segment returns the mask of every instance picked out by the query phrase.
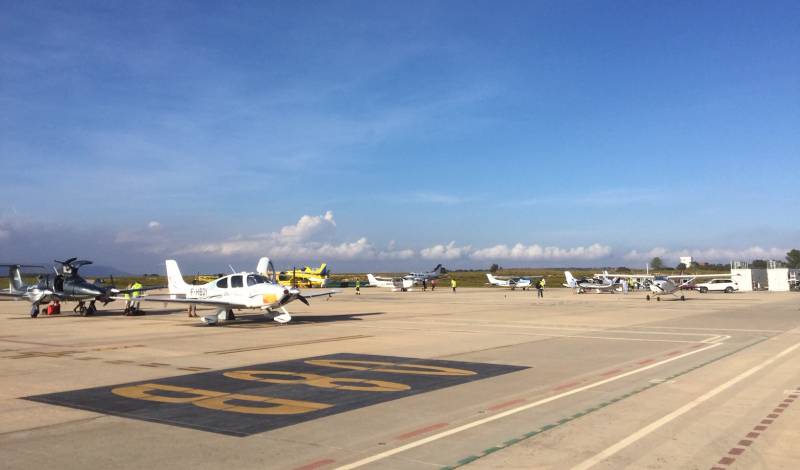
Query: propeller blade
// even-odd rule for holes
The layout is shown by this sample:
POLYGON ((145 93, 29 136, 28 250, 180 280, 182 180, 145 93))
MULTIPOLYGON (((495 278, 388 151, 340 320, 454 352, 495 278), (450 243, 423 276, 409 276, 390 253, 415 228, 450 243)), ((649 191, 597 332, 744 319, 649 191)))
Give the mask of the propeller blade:
POLYGON ((303 295, 299 294, 297 294, 297 299, 299 300, 303 303, 308 306, 309 304, 308 300, 303 295))

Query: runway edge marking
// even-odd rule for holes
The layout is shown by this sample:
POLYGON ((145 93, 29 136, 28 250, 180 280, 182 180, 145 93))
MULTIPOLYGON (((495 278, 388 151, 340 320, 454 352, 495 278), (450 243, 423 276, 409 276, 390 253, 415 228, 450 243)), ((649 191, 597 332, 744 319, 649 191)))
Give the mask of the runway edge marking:
POLYGON ((649 384, 626 394, 615 397, 585 410, 581 413, 560 420, 554 424, 547 424, 536 430, 528 432, 519 437, 509 440, 498 446, 495 446, 480 453, 461 460, 457 463, 453 465, 444 467, 440 470, 452 470, 471 462, 487 456, 491 453, 495 452, 501 448, 506 448, 540 434, 560 426, 581 417, 604 408, 612 404, 662 384, 671 382, 675 378, 679 377, 735 354, 745 349, 749 348, 769 339, 763 338, 759 340, 725 354, 672 375, 666 378, 661 382, 649 384), (469 460, 464 463, 461 462, 469 460))
POLYGON ((339 466, 336 470, 347 470, 354 469, 397 454, 461 432, 491 422, 561 399, 635 374, 699 353, 721 346, 724 343, 713 343, 704 348, 695 350, 676 356, 612 377, 552 396, 478 420, 460 426, 377 454, 365 458, 352 463, 339 466))
POLYGON ((601 452, 574 467, 573 470, 585 470, 604 460, 665 425, 745 379, 767 367, 786 355, 790 354, 800 347, 800 342, 790 347, 718 386, 674 411, 655 421, 601 452))

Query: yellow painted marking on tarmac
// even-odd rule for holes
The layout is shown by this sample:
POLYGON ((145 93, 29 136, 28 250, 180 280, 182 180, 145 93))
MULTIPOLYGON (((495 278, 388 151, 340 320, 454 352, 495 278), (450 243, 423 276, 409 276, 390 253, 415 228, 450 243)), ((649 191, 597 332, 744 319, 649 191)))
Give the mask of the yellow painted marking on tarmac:
POLYGON ((385 392, 392 392, 410 390, 409 385, 386 381, 351 378, 338 378, 309 373, 299 373, 287 371, 253 370, 225 372, 224 376, 235 379, 255 381, 267 383, 286 384, 300 384, 314 387, 356 391, 385 392), (298 377, 293 379, 286 379, 273 377, 269 378, 261 377, 265 375, 298 377), (341 385, 343 384, 354 384, 352 385, 341 385))
POLYGON ((226 393, 192 388, 152 383, 121 387, 112 389, 112 393, 116 395, 128 398, 167 403, 191 403, 200 400, 222 396, 226 395, 226 393), (189 396, 183 397, 167 396, 150 393, 157 391, 164 391, 181 393, 189 396))
POLYGON ((234 394, 223 392, 162 384, 149 383, 112 389, 112 393, 119 396, 134 399, 166 403, 189 404, 204 408, 245 414, 276 415, 300 414, 328 408, 334 405, 320 403, 242 394, 234 394), (187 395, 182 397, 159 395, 152 392, 165 391, 187 395), (232 401, 241 402, 249 402, 259 404, 259 406, 247 406, 236 404, 231 404, 232 401))
POLYGON ((274 415, 286 415, 306 413, 323 409, 329 408, 334 405, 306 401, 302 401, 260 396, 240 394, 228 394, 228 395, 196 401, 193 404, 200 407, 217 410, 247 414, 274 415), (247 406, 230 404, 229 402, 234 400, 238 402, 244 401, 261 404, 272 405, 270 406, 247 406))
POLYGON ((450 376, 467 376, 476 375, 477 373, 473 371, 461 369, 438 366, 415 364, 394 363, 386 362, 355 360, 333 359, 316 359, 314 360, 305 360, 307 364, 326 367, 339 368, 362 371, 366 370, 389 373, 417 375, 450 376))

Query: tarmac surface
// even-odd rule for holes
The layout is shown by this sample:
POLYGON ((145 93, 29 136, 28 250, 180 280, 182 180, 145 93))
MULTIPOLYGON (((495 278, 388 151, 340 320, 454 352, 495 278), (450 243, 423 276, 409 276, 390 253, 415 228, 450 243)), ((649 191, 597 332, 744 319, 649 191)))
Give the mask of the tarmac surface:
POLYGON ((111 303, 92 318, 73 315, 69 304, 61 315, 29 319, 27 303, 0 300, 0 468, 184 468, 199 469, 244 468, 303 470, 365 468, 567 468, 800 469, 800 350, 800 293, 687 294, 687 300, 646 301, 643 293, 578 295, 567 289, 548 289, 542 301, 532 292, 491 289, 460 289, 456 294, 441 288, 433 292, 389 292, 382 289, 346 290, 330 300, 314 299, 308 308, 296 301, 288 306, 295 320, 282 326, 255 313, 237 312, 237 322, 209 328, 177 308, 145 304, 146 316, 122 317, 119 303, 111 303))

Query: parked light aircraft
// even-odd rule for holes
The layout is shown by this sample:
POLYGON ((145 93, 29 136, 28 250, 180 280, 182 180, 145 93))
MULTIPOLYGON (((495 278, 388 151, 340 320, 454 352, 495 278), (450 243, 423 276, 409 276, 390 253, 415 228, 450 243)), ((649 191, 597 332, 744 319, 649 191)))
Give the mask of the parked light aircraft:
POLYGON ((327 267, 327 263, 322 263, 318 268, 314 268, 307 266, 301 269, 294 269, 285 271, 278 273, 277 281, 282 285, 287 286, 296 287, 300 286, 309 288, 314 287, 324 288, 326 286, 330 272, 327 267))
POLYGON ((686 274, 667 276, 642 274, 620 275, 614 275, 619 278, 631 278, 648 280, 650 293, 647 294, 646 299, 651 300, 651 293, 655 295, 657 301, 661 300, 660 295, 672 295, 684 302, 686 296, 682 294, 678 297, 676 293, 684 286, 691 284, 696 279, 720 277, 719 273, 715 274, 686 274))
POLYGON ((432 271, 428 272, 412 272, 403 277, 403 279, 411 280, 415 283, 420 283, 424 281, 428 281, 439 278, 443 275, 448 271, 439 263, 432 271))
POLYGON ((588 278, 576 279, 569 270, 564 272, 566 280, 564 287, 567 287, 575 289, 577 293, 593 292, 598 293, 604 292, 613 293, 620 285, 607 277, 587 279, 588 278))
POLYGON ((518 277, 495 276, 490 273, 486 274, 489 286, 505 287, 513 289, 520 288, 525 290, 533 285, 533 279, 540 279, 542 276, 518 277))
POLYGON ((339 292, 329 291, 305 295, 295 288, 288 288, 277 283, 274 268, 270 260, 264 256, 259 261, 256 272, 242 272, 224 276, 202 285, 192 285, 185 283, 176 260, 165 260, 170 296, 145 296, 141 300, 213 306, 217 308, 215 315, 201 317, 203 322, 210 325, 223 321, 235 319, 232 309, 261 309, 266 317, 280 323, 288 323, 292 317, 284 306, 296 299, 308 306, 308 298, 323 296, 330 296, 339 292), (276 315, 276 310, 283 312, 276 315), (257 273, 264 271, 265 275, 257 273))
POLYGON ((384 288, 389 288, 393 291, 400 291, 404 292, 409 290, 413 287, 414 283, 413 279, 403 278, 399 277, 395 278, 385 277, 377 277, 370 273, 367 275, 369 283, 372 286, 384 288))
MULTIPOLYGON (((133 292, 133 289, 117 289, 116 287, 95 282, 90 282, 78 274, 80 267, 93 263, 90 261, 71 258, 64 261, 54 261, 62 266, 60 274, 57 269, 55 276, 45 275, 40 275, 36 284, 27 285, 23 281, 20 269, 24 267, 43 267, 19 264, 1 265, 9 268, 9 289, 2 291, 0 295, 29 300, 31 304, 30 316, 34 318, 38 316, 42 304, 46 304, 56 299, 60 301, 78 301, 75 311, 83 316, 95 314, 97 310, 94 302, 99 301, 105 305, 112 301, 117 299, 119 295, 133 292), (89 305, 84 304, 88 301, 89 305)), ((161 286, 147 286, 135 290, 142 291, 161 288, 161 286)))

